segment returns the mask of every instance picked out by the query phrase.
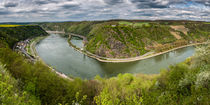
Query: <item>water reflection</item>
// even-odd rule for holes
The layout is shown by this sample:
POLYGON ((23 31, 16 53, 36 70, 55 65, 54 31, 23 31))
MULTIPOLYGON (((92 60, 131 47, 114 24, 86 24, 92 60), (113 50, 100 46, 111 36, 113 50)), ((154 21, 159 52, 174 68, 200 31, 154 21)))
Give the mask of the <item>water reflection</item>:
POLYGON ((120 73, 125 73, 129 72, 132 68, 133 67, 134 67, 139 63, 137 62, 122 63, 108 63, 98 62, 98 63, 103 71, 104 71, 106 76, 108 77, 116 75, 120 73))
POLYGON ((186 49, 177 49, 176 51, 177 56, 178 55, 182 54, 188 50, 188 48, 184 48, 186 49))
POLYGON ((159 55, 155 57, 154 58, 155 62, 158 62, 163 60, 164 59, 164 55, 159 55))

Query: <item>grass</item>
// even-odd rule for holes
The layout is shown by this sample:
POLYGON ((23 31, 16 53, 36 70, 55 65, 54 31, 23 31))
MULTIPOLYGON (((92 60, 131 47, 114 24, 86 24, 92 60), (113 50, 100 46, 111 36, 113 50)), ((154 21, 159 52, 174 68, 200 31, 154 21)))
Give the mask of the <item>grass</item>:
POLYGON ((142 23, 135 23, 134 26, 138 27, 142 27, 140 26, 144 25, 148 27, 150 26, 149 23, 145 22, 140 22, 142 23))
POLYGON ((131 25, 136 27, 140 27, 144 25, 148 27, 150 26, 148 22, 141 22, 135 23, 123 21, 119 22, 120 25, 126 25, 130 26, 131 25))
POLYGON ((23 26, 21 25, 16 25, 4 24, 0 24, 0 27, 14 27, 23 26))
POLYGON ((119 22, 120 25, 133 25, 133 23, 124 21, 119 22))
POLYGON ((210 24, 210 22, 205 22, 205 24, 210 24))
POLYGON ((31 51, 31 48, 30 49, 31 45, 33 42, 36 43, 43 39, 46 37, 40 36, 40 37, 37 37, 31 40, 29 44, 28 43, 26 48, 27 48, 27 52, 30 55, 34 56, 35 58, 37 54, 36 54, 36 52, 34 52, 35 50, 33 50, 33 49, 35 49, 35 46, 36 44, 32 45, 32 49, 33 51, 31 51), (33 53, 32 53, 33 52, 33 53))

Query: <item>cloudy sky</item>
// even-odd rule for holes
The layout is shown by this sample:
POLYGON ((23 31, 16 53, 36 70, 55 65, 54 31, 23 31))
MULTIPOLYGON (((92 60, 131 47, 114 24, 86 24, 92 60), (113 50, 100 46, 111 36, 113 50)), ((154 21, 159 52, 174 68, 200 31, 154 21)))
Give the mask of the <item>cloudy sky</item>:
POLYGON ((148 19, 152 20, 161 19, 178 19, 197 20, 210 21, 210 0, 0 0, 0 22, 16 22, 14 21, 23 22, 49 21, 70 21, 93 20, 97 20, 118 19, 148 19))

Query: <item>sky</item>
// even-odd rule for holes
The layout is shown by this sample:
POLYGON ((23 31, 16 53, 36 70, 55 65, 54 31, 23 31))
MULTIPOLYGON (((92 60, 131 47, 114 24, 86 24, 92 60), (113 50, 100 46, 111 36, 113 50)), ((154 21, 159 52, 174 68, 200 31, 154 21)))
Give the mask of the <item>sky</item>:
POLYGON ((150 20, 193 20, 210 21, 210 0, 0 0, 0 22, 32 22, 55 21, 81 21, 98 20, 121 19, 127 19, 150 20))

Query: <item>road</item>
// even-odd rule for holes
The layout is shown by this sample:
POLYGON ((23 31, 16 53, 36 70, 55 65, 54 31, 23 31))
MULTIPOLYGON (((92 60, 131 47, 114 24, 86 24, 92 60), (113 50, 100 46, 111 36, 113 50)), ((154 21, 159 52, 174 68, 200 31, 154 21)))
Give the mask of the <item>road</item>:
POLYGON ((68 33, 69 35, 78 37, 82 38, 84 42, 87 42, 87 38, 85 36, 77 34, 72 33, 68 33))
POLYGON ((47 33, 52 34, 65 34, 65 32, 63 31, 46 31, 47 33))

